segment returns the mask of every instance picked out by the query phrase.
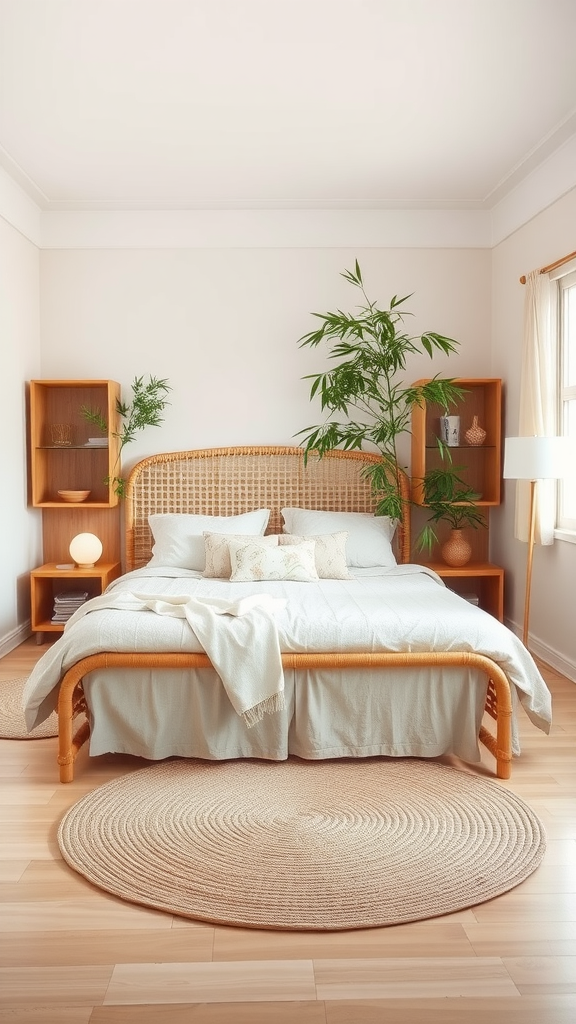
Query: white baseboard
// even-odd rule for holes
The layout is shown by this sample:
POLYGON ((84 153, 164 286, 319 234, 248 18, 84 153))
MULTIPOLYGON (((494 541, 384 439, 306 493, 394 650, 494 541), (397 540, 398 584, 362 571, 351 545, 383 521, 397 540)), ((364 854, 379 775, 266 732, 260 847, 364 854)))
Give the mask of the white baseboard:
POLYGON ((28 621, 17 627, 7 635, 0 639, 0 658, 4 657, 31 636, 32 633, 29 619, 28 621))
MULTIPOLYGON (((565 656, 529 633, 529 649, 536 657, 566 677, 576 684, 576 664, 565 656)), ((507 619, 505 624, 519 637, 523 634, 520 626, 511 620, 507 619)))

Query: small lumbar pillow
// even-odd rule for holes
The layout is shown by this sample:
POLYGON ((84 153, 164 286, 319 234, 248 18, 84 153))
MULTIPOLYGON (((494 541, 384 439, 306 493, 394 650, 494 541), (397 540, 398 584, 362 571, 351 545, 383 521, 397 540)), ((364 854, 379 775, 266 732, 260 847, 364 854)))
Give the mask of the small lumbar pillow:
POLYGON ((314 558, 314 543, 310 541, 295 545, 265 547, 258 543, 230 541, 229 545, 232 570, 230 580, 235 582, 286 581, 311 582, 318 579, 314 558))
POLYGON ((319 578, 324 579, 345 580, 354 579, 347 569, 346 556, 346 541, 348 536, 347 532, 344 531, 332 534, 316 534, 312 536, 301 536, 290 534, 281 534, 277 540, 280 545, 293 545, 308 541, 313 541, 315 545, 315 565, 319 578))
POLYGON ((170 566, 202 572, 205 567, 205 556, 204 531, 255 536, 262 536, 265 532, 270 514, 268 508, 233 516, 216 516, 172 513, 149 515, 149 523, 154 540, 149 566, 170 566))
POLYGON ((278 545, 278 535, 272 535, 254 538, 248 535, 233 534, 229 535, 218 533, 204 532, 205 550, 205 568, 202 576, 209 578, 218 578, 229 579, 232 571, 230 559, 230 552, 229 543, 233 541, 246 543, 250 542, 265 547, 273 547, 278 545))
POLYGON ((397 522, 385 516, 375 516, 370 513, 338 512, 297 508, 281 508, 285 526, 285 533, 303 536, 344 531, 348 533, 346 544, 346 560, 349 567, 361 568, 376 567, 394 567, 397 563, 391 545, 397 522))

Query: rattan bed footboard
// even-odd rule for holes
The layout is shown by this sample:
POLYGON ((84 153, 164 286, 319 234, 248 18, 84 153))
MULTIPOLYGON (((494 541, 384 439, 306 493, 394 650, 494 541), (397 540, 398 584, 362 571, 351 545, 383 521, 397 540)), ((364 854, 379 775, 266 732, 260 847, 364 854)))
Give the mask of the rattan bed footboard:
MULTIPOLYGON (((469 652, 418 652, 413 653, 318 653, 312 654, 294 653, 282 655, 283 667, 292 669, 347 668, 387 668, 444 666, 473 668, 482 671, 489 680, 485 711, 497 722, 495 734, 482 725, 478 738, 496 759, 496 777, 507 780, 511 773, 511 725, 512 707, 510 685, 503 670, 486 656, 469 652)), ((85 720, 74 734, 74 721, 84 707, 82 680, 91 671, 104 668, 191 668, 210 667, 211 663, 205 654, 156 654, 100 653, 84 658, 67 671, 61 683, 58 705, 60 782, 65 783, 73 781, 75 757, 89 737, 89 725, 85 720)))

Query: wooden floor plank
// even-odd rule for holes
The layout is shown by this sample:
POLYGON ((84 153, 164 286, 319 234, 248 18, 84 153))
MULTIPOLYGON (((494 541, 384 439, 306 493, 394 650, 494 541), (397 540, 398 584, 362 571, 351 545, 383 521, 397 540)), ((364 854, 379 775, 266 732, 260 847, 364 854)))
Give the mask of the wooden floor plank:
POLYGON ((270 1002, 312 1000, 316 998, 314 975, 312 962, 304 960, 280 961, 243 961, 227 963, 116 964, 104 1000, 104 1005, 200 1002, 270 1002))
MULTIPOLYGON (((130 962, 146 963, 163 962, 203 962, 212 960, 214 928, 207 925, 198 924, 188 931, 170 929, 127 929, 115 928, 95 930, 91 928, 65 932, 48 931, 10 932, 0 933, 0 963, 5 966, 56 967, 91 965, 130 962)), ((88 918, 84 925, 91 923, 88 918)))
POLYGON ((90 1019, 90 1024, 168 1024, 326 1024, 326 1013, 324 1003, 317 1001, 270 1002, 243 1002, 195 1004, 160 1004, 152 1006, 104 1006, 95 1008, 90 1019))
POLYGON ((378 959, 354 960, 314 960, 314 969, 318 998, 326 1001, 347 999, 420 998, 460 998, 466 996, 474 996, 479 999, 497 996, 512 998, 521 996, 500 957, 459 959, 411 958, 402 960, 378 959))
POLYGON ((572 1024, 576 1018, 576 997, 570 996, 471 999, 464 997, 454 999, 398 1000, 353 1000, 331 1001, 326 1003, 326 1024, 488 1024, 563 1024, 572 1024))
POLYGON ((103 966, 90 966, 84 965, 80 967, 52 967, 48 968, 34 967, 0 967, 0 988, 3 1002, 7 1005, 48 1005, 69 1004, 93 1006, 103 1002, 114 969, 111 965, 103 966))
POLYGON ((62 1003, 55 1007, 45 1006, 0 1006, 0 1024, 90 1024, 92 1019, 93 1007, 89 1006, 67 1006, 62 1003))

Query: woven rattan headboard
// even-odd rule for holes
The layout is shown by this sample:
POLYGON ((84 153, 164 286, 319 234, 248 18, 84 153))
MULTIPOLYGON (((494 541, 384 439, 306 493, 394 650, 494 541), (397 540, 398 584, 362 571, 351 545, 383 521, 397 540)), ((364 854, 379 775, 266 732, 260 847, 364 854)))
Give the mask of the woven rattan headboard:
MULTIPOLYGON (((362 472, 364 467, 379 460, 379 456, 361 452, 332 451, 321 458, 310 454, 305 467, 303 449, 287 447, 231 447, 159 454, 145 459, 134 467, 127 483, 125 504, 126 522, 126 570, 141 568, 151 557, 152 538, 148 522, 148 515, 167 512, 212 515, 234 515, 260 508, 271 508, 268 533, 279 533, 282 529, 281 507, 297 507, 336 511, 373 512, 375 504, 369 481, 362 472)), ((397 558, 403 563, 410 559, 409 506, 406 502, 404 520, 398 530, 397 558)), ((404 497, 408 499, 408 480, 402 472, 401 479, 404 497)))

